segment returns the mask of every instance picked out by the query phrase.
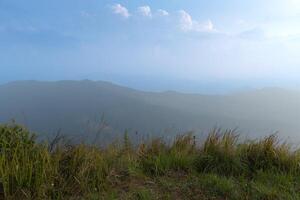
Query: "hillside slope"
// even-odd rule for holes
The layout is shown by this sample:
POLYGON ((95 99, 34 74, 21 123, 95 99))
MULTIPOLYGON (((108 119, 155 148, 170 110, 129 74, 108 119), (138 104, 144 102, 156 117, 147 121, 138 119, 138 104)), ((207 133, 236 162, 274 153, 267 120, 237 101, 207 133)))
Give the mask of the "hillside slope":
POLYGON ((7 122, 12 119, 27 126, 31 129, 43 133, 53 133, 60 130, 65 134, 84 134, 98 131, 119 134, 123 133, 125 129, 135 132, 146 134, 157 134, 193 130, 200 131, 206 131, 214 126, 220 126, 226 128, 232 128, 237 127, 247 135, 256 136, 263 134, 269 134, 273 131, 279 131, 293 137, 300 131, 300 126, 298 122, 300 118, 300 92, 272 88, 229 95, 211 95, 189 94, 174 92, 165 92, 159 93, 143 92, 101 81, 64 81, 54 82, 20 81, 0 86, 0 122, 7 122))

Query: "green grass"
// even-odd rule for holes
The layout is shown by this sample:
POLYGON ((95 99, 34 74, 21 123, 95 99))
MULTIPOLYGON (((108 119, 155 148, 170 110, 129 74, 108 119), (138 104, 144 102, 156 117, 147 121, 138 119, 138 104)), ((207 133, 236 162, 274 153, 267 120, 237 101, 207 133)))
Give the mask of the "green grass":
POLYGON ((275 134, 259 140, 241 141, 235 131, 215 129, 211 131, 207 138, 199 144, 196 144, 195 137, 190 134, 177 136, 171 144, 167 144, 161 139, 155 139, 137 146, 133 146, 126 132, 123 141, 103 148, 83 143, 74 145, 66 143, 58 139, 53 142, 37 142, 36 137, 23 127, 13 124, 0 125, 0 181, 3 183, 6 199, 86 199, 96 200, 105 199, 195 199, 256 199, 260 200, 287 199, 300 199, 300 152, 285 142, 280 142, 275 134))

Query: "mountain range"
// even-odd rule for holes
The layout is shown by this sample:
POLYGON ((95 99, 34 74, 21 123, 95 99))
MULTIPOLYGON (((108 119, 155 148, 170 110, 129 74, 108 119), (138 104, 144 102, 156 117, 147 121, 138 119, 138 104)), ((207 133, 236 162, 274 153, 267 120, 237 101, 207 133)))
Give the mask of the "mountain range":
POLYGON ((141 137, 154 136, 172 137, 176 134, 188 131, 193 131, 197 134, 202 134, 215 127, 228 128, 236 128, 242 134, 248 137, 256 137, 270 134, 278 131, 279 135, 284 138, 298 139, 297 133, 300 133, 300 92, 276 88, 270 88, 218 95, 206 95, 177 92, 173 91, 159 92, 146 92, 124 87, 107 82, 83 80, 84 81, 59 81, 55 82, 33 81, 18 81, 0 85, 0 123, 6 123, 12 120, 25 125, 30 129, 42 135, 54 134, 59 131, 67 135, 79 136, 84 138, 94 134, 100 134, 102 139, 109 140, 121 135, 126 130, 131 134, 135 134, 141 137))

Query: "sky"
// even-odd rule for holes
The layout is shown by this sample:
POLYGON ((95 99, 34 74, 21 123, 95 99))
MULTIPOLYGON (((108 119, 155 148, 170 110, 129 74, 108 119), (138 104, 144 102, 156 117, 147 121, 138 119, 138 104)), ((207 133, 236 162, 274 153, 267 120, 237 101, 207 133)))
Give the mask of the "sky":
POLYGON ((188 90, 194 91, 198 88, 232 88, 277 86, 282 87, 300 87, 300 0, 188 0, 171 0, 167 1, 155 0, 150 1, 142 0, 121 0, 117 1, 99 0, 53 0, 49 1, 33 0, 0 0, 0 83, 18 80, 77 80, 86 79, 111 81, 139 89, 152 90, 163 90, 167 89, 188 90))

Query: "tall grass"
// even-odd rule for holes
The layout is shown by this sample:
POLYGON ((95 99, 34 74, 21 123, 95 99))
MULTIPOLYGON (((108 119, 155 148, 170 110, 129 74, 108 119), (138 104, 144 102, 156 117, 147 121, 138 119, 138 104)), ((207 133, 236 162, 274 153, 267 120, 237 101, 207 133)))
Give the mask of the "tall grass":
POLYGON ((5 196, 9 199, 106 199, 114 198, 153 199, 155 195, 151 191, 156 190, 157 196, 160 192, 165 195, 156 181, 158 177, 175 177, 180 183, 181 179, 189 181, 175 188, 182 187, 182 191, 194 191, 201 190, 204 195, 211 195, 211 198, 216 197, 235 199, 278 199, 283 198, 300 199, 298 194, 300 171, 300 154, 287 143, 282 142, 274 135, 258 140, 239 142, 239 137, 234 130, 213 129, 208 136, 201 144, 197 144, 195 138, 192 134, 188 134, 177 136, 171 144, 167 144, 161 139, 155 139, 134 147, 125 132, 123 142, 113 143, 109 146, 104 148, 87 144, 68 144, 55 139, 55 142, 37 142, 34 135, 23 127, 13 124, 0 126, 0 180, 4 186, 5 196), (192 180, 197 179, 194 186, 192 180), (141 187, 139 190, 135 189, 137 186, 141 187))
POLYGON ((191 134, 186 134, 188 135, 183 135, 177 136, 175 140, 171 146, 166 145, 161 139, 156 139, 150 142, 150 144, 143 144, 139 147, 138 156, 138 161, 141 167, 145 173, 152 175, 163 175, 172 170, 175 171, 188 171, 192 170, 194 161, 196 154, 196 148, 194 138, 191 134))
POLYGON ((261 170, 264 171, 269 170, 280 171, 280 172, 296 174, 299 172, 300 162, 300 155, 298 150, 292 150, 291 145, 285 142, 280 143, 276 135, 272 135, 258 141, 252 141, 242 144, 240 150, 240 156, 242 160, 246 165, 248 169, 247 170, 251 173, 261 170))
POLYGON ((49 174, 53 168, 51 156, 48 152, 46 146, 42 144, 37 144, 35 141, 35 136, 22 127, 16 126, 0 126, 0 148, 1 152, 0 157, 0 177, 5 189, 6 196, 16 195, 17 196, 21 195, 27 198, 32 198, 35 196, 44 196, 46 195, 51 184, 51 178, 49 174))
POLYGON ((199 172, 210 173, 214 173, 226 175, 238 175, 244 173, 244 166, 239 155, 239 151, 237 143, 238 137, 234 130, 226 130, 222 132, 221 129, 213 129, 205 141, 203 146, 201 147, 197 158, 195 164, 196 168, 199 172))

